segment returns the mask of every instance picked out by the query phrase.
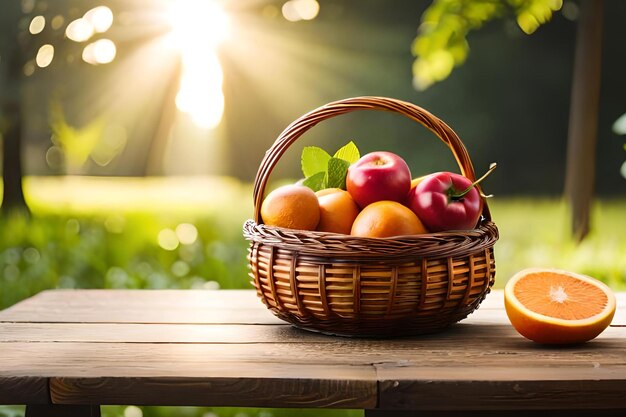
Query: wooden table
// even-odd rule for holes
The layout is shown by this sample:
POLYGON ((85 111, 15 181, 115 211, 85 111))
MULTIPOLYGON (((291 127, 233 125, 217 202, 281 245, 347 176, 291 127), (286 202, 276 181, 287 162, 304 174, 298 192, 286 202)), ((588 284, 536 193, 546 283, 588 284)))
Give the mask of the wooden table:
POLYGON ((497 291, 490 294, 477 312, 444 333, 419 337, 378 340, 351 339, 327 336, 300 330, 275 319, 251 291, 133 290, 53 290, 43 292, 0 313, 0 404, 27 404, 27 417, 41 415, 99 415, 99 406, 108 404, 324 408, 364 409, 367 416, 456 415, 461 411, 482 416, 528 415, 528 410, 550 410, 550 416, 607 415, 626 416, 626 294, 618 294, 618 311, 611 327, 591 343, 569 348, 540 347, 519 336, 510 326, 503 310, 503 294, 497 291))

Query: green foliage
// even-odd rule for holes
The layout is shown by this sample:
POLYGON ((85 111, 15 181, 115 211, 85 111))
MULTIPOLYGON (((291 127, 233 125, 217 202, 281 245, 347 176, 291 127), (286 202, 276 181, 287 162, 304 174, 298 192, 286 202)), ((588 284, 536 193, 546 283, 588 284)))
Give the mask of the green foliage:
POLYGON ((360 153, 356 145, 353 141, 351 141, 345 145, 336 152, 332 157, 342 159, 351 164, 357 161, 360 157, 360 153))
POLYGON ((560 9, 562 5, 562 0, 434 0, 422 16, 422 21, 418 30, 418 34, 412 45, 412 52, 416 58, 413 65, 414 85, 417 90, 424 90, 436 82, 446 79, 455 67, 464 63, 469 52, 468 34, 472 31, 481 28, 485 23, 500 18, 515 16, 518 26, 527 34, 532 34, 541 25, 550 20, 553 12, 560 9))
POLYGON ((333 157, 329 160, 328 164, 327 175, 325 178, 326 182, 326 188, 335 188, 346 189, 346 177, 348 169, 350 165, 348 161, 338 158, 333 157))
POLYGON ((75 213, 67 215, 36 213, 30 219, 17 214, 0 218, 0 228, 3 232, 0 239, 0 309, 45 289, 60 288, 249 288, 245 258, 247 246, 240 233, 242 220, 224 215, 219 218, 178 213, 166 216, 146 212, 85 215, 75 213), (186 243, 175 240, 173 245, 159 245, 159 237, 164 235, 176 240, 181 224, 189 225, 197 231, 197 238, 186 243))
POLYGON ((328 162, 331 157, 325 150, 315 146, 309 146, 303 148, 301 160, 302 171, 306 178, 326 170, 328 162))
POLYGON ((351 141, 342 147, 332 156, 322 149, 314 146, 304 147, 301 158, 302 171, 306 178, 302 184, 316 191, 327 188, 338 188, 345 189, 346 185, 345 182, 347 171, 349 166, 360 158, 359 148, 351 141))

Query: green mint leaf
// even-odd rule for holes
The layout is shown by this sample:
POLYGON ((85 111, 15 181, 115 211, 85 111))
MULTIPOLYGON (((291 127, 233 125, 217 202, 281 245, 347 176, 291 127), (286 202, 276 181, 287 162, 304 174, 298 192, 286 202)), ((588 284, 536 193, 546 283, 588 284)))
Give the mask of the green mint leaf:
POLYGON ((360 158, 360 154, 358 149, 354 142, 350 140, 350 142, 341 148, 335 153, 333 157, 345 160, 351 164, 355 162, 360 158))
POLYGON ((307 186, 315 192, 326 188, 326 171, 320 171, 306 178, 302 183, 302 185, 307 186))
POLYGON ((310 177, 315 175, 320 172, 326 171, 328 162, 331 157, 326 151, 318 147, 311 146, 309 147, 304 147, 301 158, 302 171, 305 177, 310 177))
POLYGON ((328 162, 327 179, 327 184, 326 184, 328 188, 335 188, 346 189, 346 177, 349 165, 351 164, 347 161, 339 158, 332 157, 328 162))

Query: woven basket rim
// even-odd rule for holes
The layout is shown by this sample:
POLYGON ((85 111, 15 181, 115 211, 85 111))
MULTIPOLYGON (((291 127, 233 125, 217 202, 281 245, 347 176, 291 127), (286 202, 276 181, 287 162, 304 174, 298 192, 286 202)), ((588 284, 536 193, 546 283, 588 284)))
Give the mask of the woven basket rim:
POLYGON ((335 233, 289 229, 262 224, 258 224, 252 219, 247 220, 243 226, 243 234, 246 240, 295 252, 313 257, 341 259, 375 259, 413 258, 422 256, 431 258, 464 256, 469 253, 478 252, 490 247, 498 240, 499 235, 498 230, 494 222, 483 218, 477 228, 469 230, 461 230, 383 238, 369 238, 335 233))

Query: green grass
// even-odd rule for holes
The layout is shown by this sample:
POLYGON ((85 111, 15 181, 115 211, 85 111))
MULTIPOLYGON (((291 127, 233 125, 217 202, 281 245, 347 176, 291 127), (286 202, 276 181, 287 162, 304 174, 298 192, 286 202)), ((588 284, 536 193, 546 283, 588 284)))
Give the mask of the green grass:
POLYGON ((579 245, 570 238, 570 215, 567 207, 561 200, 537 199, 494 199, 489 203, 493 218, 499 228, 500 238, 494 247, 496 259, 496 288, 502 288, 506 282, 515 272, 528 267, 545 267, 566 269, 589 275, 599 279, 610 285, 615 290, 626 290, 626 200, 596 201, 593 206, 592 221, 592 229, 588 237, 579 245))
MULTIPOLYGON (((46 288, 249 288, 245 255, 247 246, 241 234, 242 223, 252 215, 251 186, 226 178, 182 179, 117 179, 69 178, 29 178, 26 183, 27 197, 33 213, 30 218, 18 215, 0 218, 0 308, 5 308, 46 288)), ((540 266, 567 269, 600 278, 615 290, 626 290, 626 200, 601 201, 594 203, 592 232, 584 242, 578 245, 569 238, 567 207, 557 200, 524 198, 514 199, 493 198, 490 202, 492 216, 499 228, 500 238, 495 246, 496 266, 496 288, 502 288, 511 275, 523 268, 540 266)), ((144 417, 186 416, 201 417, 278 417, 320 415, 354 417, 362 415, 360 411, 271 410, 267 409, 142 407, 144 417)), ((103 406, 103 415, 107 417, 137 417, 135 408, 103 406)), ((23 407, 0 407, 0 416, 18 417, 23 415, 23 407)))

